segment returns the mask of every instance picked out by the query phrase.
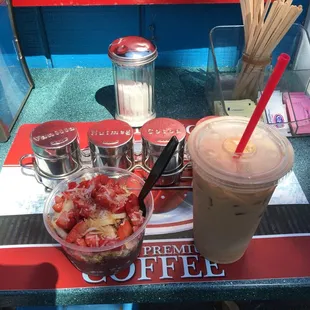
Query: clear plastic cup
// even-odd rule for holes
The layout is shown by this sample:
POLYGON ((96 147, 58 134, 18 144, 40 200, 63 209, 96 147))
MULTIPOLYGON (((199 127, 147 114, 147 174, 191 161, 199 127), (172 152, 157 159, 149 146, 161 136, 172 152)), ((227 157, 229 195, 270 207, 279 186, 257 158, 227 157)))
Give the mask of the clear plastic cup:
POLYGON ((205 121, 213 118, 217 117, 219 116, 210 115, 212 116, 207 116, 202 118, 197 121, 196 126, 197 126, 201 123, 205 121))
POLYGON ((194 219, 194 241, 198 250, 205 258, 218 263, 232 263, 241 258, 245 252, 258 226, 271 197, 278 183, 292 168, 294 160, 293 148, 287 138, 281 135, 274 129, 263 123, 258 124, 244 152, 239 159, 234 156, 234 152, 250 118, 225 116, 209 119, 201 123, 191 132, 188 142, 188 147, 193 165, 193 197, 194 219))
POLYGON ((67 179, 58 184, 50 194, 45 204, 43 212, 43 218, 46 229, 55 240, 60 243, 64 252, 73 265, 79 270, 89 275, 104 276, 115 274, 131 265, 139 255, 142 244, 146 226, 150 219, 153 213, 154 207, 153 197, 151 192, 145 199, 146 213, 144 222, 134 233, 125 239, 109 246, 93 247, 85 247, 67 242, 57 234, 51 222, 51 218, 55 212, 52 207, 55 203, 55 197, 68 189, 68 183, 73 182, 79 182, 90 179, 100 174, 105 175, 112 179, 116 180, 122 185, 126 185, 129 190, 138 196, 144 183, 142 179, 135 174, 123 169, 111 167, 106 167, 102 168, 94 168, 86 169, 74 174, 67 179))

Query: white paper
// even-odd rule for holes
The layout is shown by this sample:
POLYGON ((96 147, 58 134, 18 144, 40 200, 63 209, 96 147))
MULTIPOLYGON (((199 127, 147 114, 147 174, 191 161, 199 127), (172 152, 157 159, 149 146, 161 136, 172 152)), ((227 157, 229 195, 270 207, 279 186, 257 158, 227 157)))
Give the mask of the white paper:
MULTIPOLYGON (((49 194, 43 185, 37 182, 33 176, 22 174, 20 166, 4 166, 0 174, 0 186, 1 190, 0 201, 0 216, 9 215, 32 214, 42 214, 45 201, 49 194)), ((171 233, 188 230, 192 228, 192 218, 193 214, 192 209, 192 192, 188 192, 178 207, 170 212, 159 214, 154 214, 151 219, 146 232, 147 235, 171 233), (158 225, 165 224, 165 227, 152 227, 152 225, 158 225)), ((307 199, 293 171, 279 184, 272 197, 269 205, 304 204, 308 204, 307 199)))

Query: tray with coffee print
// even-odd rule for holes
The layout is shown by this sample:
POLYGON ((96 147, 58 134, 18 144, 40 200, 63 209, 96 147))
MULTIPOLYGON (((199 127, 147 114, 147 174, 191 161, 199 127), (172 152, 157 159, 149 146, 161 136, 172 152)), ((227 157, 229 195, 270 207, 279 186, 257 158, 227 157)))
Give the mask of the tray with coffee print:
MULTIPOLYGON (((42 213, 44 202, 50 192, 44 186, 37 181, 32 170, 26 169, 22 169, 19 163, 20 157, 27 153, 31 153, 30 136, 31 131, 38 125, 35 124, 26 124, 21 126, 18 132, 6 159, 0 175, 1 200, 3 205, 10 206, 7 208, 0 208, 0 216, 31 214, 38 214, 42 213), (18 195, 16 195, 16 189, 18 189, 18 195)), ((147 227, 146 232, 147 235, 159 235, 179 232, 190 230, 193 224, 192 212, 191 169, 186 167, 182 173, 181 181, 173 186, 157 187, 153 192, 155 203, 155 213, 152 217, 147 227)), ((308 202, 295 175, 293 173, 284 180, 275 192, 270 202, 270 205, 290 204, 307 204, 308 202)), ((91 123, 74 123, 79 133, 80 143, 81 148, 87 148, 87 131, 91 123)), ((141 136, 139 130, 135 130, 134 135, 134 148, 136 161, 139 162, 141 151, 141 136)), ((198 121, 195 119, 179 120, 186 127, 187 137, 198 121)), ((184 161, 185 165, 190 161, 187 152, 185 151, 184 161)), ((135 173, 143 175, 141 169, 135 169, 135 173)))
MULTIPOLYGON (((204 258, 198 253, 193 241, 192 214, 191 169, 183 170, 180 184, 154 190, 155 206, 160 213, 154 214, 147 228, 139 257, 129 268, 115 275, 106 277, 93 277, 79 271, 69 262, 63 254, 60 247, 49 235, 42 220, 43 205, 49 193, 33 176, 29 176, 33 171, 21 168, 18 161, 22 155, 31 152, 29 136, 36 124, 27 124, 20 127, 0 173, 1 202, 0 213, 0 274, 7 280, 0 283, 1 302, 15 306, 22 304, 36 305, 44 301, 46 305, 54 305, 56 295, 80 303, 111 303, 117 300, 124 302, 140 302, 145 297, 150 303, 159 299, 168 299, 174 302, 182 293, 185 300, 208 300, 218 296, 225 300, 229 300, 234 296, 245 300, 256 294, 257 298, 264 298, 275 293, 282 298, 293 295, 301 298, 306 295, 309 288, 310 270, 309 264, 310 218, 309 204, 294 173, 285 178, 275 192, 245 255, 237 262, 229 265, 217 264, 204 258)), ((87 147, 87 130, 92 123, 74 123, 80 135, 81 148, 87 147)), ((140 132, 135 130, 135 144, 136 158, 138 162, 141 145, 140 132)), ((188 135, 196 124, 196 120, 179 120, 186 126, 188 135)), ((135 173, 142 173, 136 168, 135 173)), ((185 163, 190 159, 186 157, 185 163)))

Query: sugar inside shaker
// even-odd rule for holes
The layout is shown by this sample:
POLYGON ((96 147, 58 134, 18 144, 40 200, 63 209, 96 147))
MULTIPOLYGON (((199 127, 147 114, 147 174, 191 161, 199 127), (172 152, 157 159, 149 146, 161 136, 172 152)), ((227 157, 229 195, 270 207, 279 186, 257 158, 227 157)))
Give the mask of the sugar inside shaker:
POLYGON ((88 139, 93 167, 100 167, 107 166, 116 167, 124 169, 129 169, 134 166, 133 143, 133 129, 126 122, 112 119, 114 120, 106 120, 93 124, 88 131, 88 139))
POLYGON ((154 95, 155 73, 155 60, 158 55, 156 46, 151 42, 144 38, 136 36, 129 36, 117 39, 111 43, 108 50, 108 54, 112 62, 116 100, 116 111, 115 118, 121 120, 125 121, 133 127, 141 127, 145 122, 156 117, 154 95))
POLYGON ((141 127, 142 145, 142 165, 148 172, 152 169, 156 161, 172 136, 176 136, 179 140, 179 144, 176 150, 164 172, 157 185, 170 185, 178 181, 180 178, 183 167, 184 157, 184 147, 186 134, 186 130, 183 124, 176 120, 169 118, 156 118, 149 121, 141 127))

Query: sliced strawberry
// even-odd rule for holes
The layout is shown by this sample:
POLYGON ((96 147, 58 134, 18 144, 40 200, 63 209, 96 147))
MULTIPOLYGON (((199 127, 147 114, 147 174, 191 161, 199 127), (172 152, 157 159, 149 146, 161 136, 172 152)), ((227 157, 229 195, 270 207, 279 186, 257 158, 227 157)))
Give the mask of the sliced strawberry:
POLYGON ((86 247, 87 245, 84 239, 85 238, 78 238, 77 240, 76 238, 75 244, 77 244, 77 245, 86 247))
POLYGON ((97 190, 98 189, 94 188, 91 193, 91 198, 94 199, 96 198, 97 194, 97 190))
POLYGON ((88 205, 90 206, 80 209, 79 214, 81 218, 86 219, 90 217, 91 217, 94 212, 96 208, 96 206, 92 207, 92 205, 88 205))
POLYGON ((106 189, 106 191, 109 196, 111 200, 111 201, 115 199, 117 195, 114 189, 114 186, 108 186, 107 184, 106 189))
POLYGON ((108 182, 106 185, 102 185, 99 187, 97 187, 92 191, 91 196, 97 204, 99 206, 102 208, 107 209, 114 213, 120 213, 124 212, 124 206, 126 198, 126 191, 118 184, 113 180, 108 180, 108 182))
POLYGON ((69 190, 73 189, 77 187, 77 183, 75 182, 69 182, 68 184, 68 188, 69 190))
POLYGON ((62 196, 55 196, 55 202, 56 204, 64 202, 65 198, 62 196))
POLYGON ((93 234, 88 233, 85 237, 85 241, 88 247, 99 247, 100 245, 99 243, 101 239, 99 235, 95 234, 93 234))
POLYGON ((76 223, 76 214, 72 211, 62 211, 56 221, 57 226, 66 230, 70 230, 76 223))
POLYGON ((109 187, 114 187, 115 183, 116 184, 115 180, 109 178, 108 182, 105 184, 109 187))
POLYGON ((134 194, 133 193, 129 195, 125 204, 125 209, 127 214, 130 215, 128 214, 132 213, 136 211, 139 211, 139 208, 138 197, 134 194))
POLYGON ((72 193, 68 191, 64 191, 62 194, 64 199, 66 200, 71 199, 72 193))
POLYGON ((59 203, 54 204, 53 208, 55 212, 59 213, 60 212, 62 211, 63 207, 63 202, 59 203))
POLYGON ((143 223, 144 222, 144 218, 142 214, 142 212, 140 209, 139 211, 135 211, 129 214, 128 215, 130 219, 131 223, 133 226, 137 226, 140 227, 143 223))
POLYGON ((66 239, 67 242, 72 243, 76 242, 77 240, 82 238, 86 231, 87 231, 88 227, 87 223, 83 221, 81 221, 75 225, 71 230, 67 236, 66 239))
POLYGON ((83 218, 89 218, 96 207, 94 203, 91 199, 85 198, 81 196, 75 196, 73 199, 73 203, 75 208, 76 208, 79 215, 83 218))
POLYGON ((132 234, 132 227, 130 223, 126 218, 121 224, 118 229, 117 232, 117 234, 120 240, 124 240, 125 239, 132 234))
POLYGON ((91 181, 89 180, 83 180, 85 181, 81 181, 78 185, 78 188, 89 188, 91 181))
POLYGON ((102 246, 106 246, 106 240, 105 239, 101 239, 100 238, 99 243, 100 248, 102 246))
POLYGON ((112 191, 104 186, 103 186, 96 192, 96 196, 94 198, 95 201, 100 207, 110 209, 110 205, 113 203, 114 203, 113 197, 114 195, 114 191, 112 194, 112 191))
POLYGON ((81 209, 87 207, 89 205, 89 201, 83 197, 81 196, 75 196, 73 199, 73 203, 76 208, 81 209))
POLYGON ((111 200, 109 198, 106 194, 100 193, 102 194, 97 195, 95 199, 94 199, 96 203, 97 203, 99 207, 109 209, 110 207, 111 200))
POLYGON ((114 203, 110 205, 110 211, 115 214, 123 213, 127 210, 125 210, 125 205, 123 204, 114 204, 114 203))
POLYGON ((109 179, 109 177, 105 175, 100 175, 96 176, 93 180, 93 181, 95 185, 95 187, 100 187, 102 185, 106 185, 109 179))
POLYGON ((105 175, 101 175, 99 176, 100 178, 100 183, 103 185, 107 184, 109 180, 109 177, 105 175))
POLYGON ((117 182, 113 187, 113 189, 116 195, 122 195, 126 194, 126 193, 125 189, 121 187, 117 182))

